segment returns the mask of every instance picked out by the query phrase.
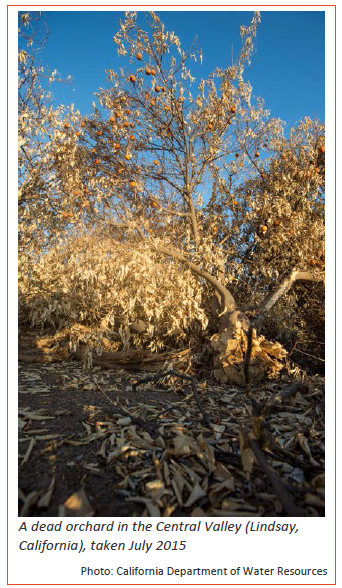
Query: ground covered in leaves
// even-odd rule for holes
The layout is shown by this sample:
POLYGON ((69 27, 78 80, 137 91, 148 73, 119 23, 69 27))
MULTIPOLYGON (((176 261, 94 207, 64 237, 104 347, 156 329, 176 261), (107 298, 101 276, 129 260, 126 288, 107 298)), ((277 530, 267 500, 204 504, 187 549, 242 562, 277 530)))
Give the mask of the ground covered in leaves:
POLYGON ((98 366, 86 373, 77 361, 66 361, 51 364, 19 363, 19 516, 140 516, 249 516, 324 516, 324 390, 322 378, 314 377, 295 382, 287 375, 253 390, 250 398, 242 388, 219 384, 209 379, 184 379, 173 374, 159 379, 150 374, 119 369, 105 369, 98 366))

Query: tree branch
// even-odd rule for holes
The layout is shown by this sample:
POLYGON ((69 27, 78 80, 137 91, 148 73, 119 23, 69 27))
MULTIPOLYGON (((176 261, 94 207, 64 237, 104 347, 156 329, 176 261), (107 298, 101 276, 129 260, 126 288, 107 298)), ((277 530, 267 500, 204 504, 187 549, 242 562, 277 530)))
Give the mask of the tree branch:
POLYGON ((289 516, 298 517, 306 516, 305 510, 299 507, 294 504, 287 488, 281 479, 275 471, 268 463, 265 454, 259 446, 257 441, 250 432, 247 436, 248 443, 254 454, 258 462, 271 482, 275 493, 282 504, 284 510, 289 516))
POLYGON ((289 277, 285 279, 275 291, 263 301, 259 308, 259 314, 264 314, 270 311, 273 306, 277 303, 280 298, 288 292, 295 282, 300 280, 307 281, 314 281, 318 282, 323 280, 323 276, 321 273, 317 274, 313 273, 309 271, 304 271, 296 269, 293 269, 289 277))
POLYGON ((186 258, 179 252, 171 248, 160 245, 155 245, 155 250, 158 252, 171 257, 174 259, 179 261, 184 264, 195 274, 203 278, 217 290, 221 297, 221 301, 223 306, 226 311, 231 311, 236 309, 236 303, 234 298, 227 288, 217 279, 208 272, 192 262, 186 258))

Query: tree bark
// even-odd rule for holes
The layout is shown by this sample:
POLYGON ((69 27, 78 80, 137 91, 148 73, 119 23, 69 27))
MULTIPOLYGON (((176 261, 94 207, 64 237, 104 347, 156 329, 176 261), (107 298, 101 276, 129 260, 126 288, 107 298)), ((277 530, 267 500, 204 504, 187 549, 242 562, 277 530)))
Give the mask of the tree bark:
POLYGON ((300 270, 294 268, 289 276, 283 280, 283 282, 277 287, 273 293, 266 298, 258 308, 258 316, 255 322, 257 328, 260 328, 264 317, 280 299, 283 296, 288 292, 296 281, 314 281, 318 282, 323 280, 323 276, 321 272, 316 274, 312 272, 308 271, 300 270))
POLYGON ((222 308, 227 312, 230 312, 236 309, 236 303, 234 298, 227 288, 217 279, 208 272, 195 264, 189 260, 176 250, 162 245, 155 246, 156 251, 173 258, 174 259, 179 261, 185 265, 195 274, 203 278, 215 288, 221 297, 222 308))
MULTIPOLYGON (((256 316, 251 320, 244 311, 238 309, 234 297, 220 280, 188 259, 180 252, 170 247, 159 244, 154 246, 155 251, 170 257, 185 265, 196 275, 202 278, 212 285, 215 290, 214 298, 216 314, 220 319, 218 333, 212 337, 212 345, 215 351, 216 359, 216 377, 223 377, 222 381, 229 381, 230 377, 235 377, 235 383, 240 383, 244 380, 248 385, 249 377, 249 369, 253 362, 252 352, 254 347, 253 338, 253 332, 260 329, 265 316, 279 300, 283 296, 288 292, 295 282, 301 280, 320 282, 323 278, 322 272, 316 273, 304 270, 293 269, 288 277, 257 307, 253 309, 256 316), (220 297, 222 307, 218 307, 220 297), (236 366, 231 371, 229 365, 236 366)), ((278 360, 287 354, 278 343, 270 343, 260 336, 255 342, 260 347, 259 362, 264 363, 265 374, 270 365, 275 372, 281 368, 281 364, 278 360)), ((137 228, 138 233, 144 238, 141 230, 137 228)), ((221 279, 224 275, 222 271, 218 274, 221 279)), ((261 375, 262 370, 258 369, 261 375)))

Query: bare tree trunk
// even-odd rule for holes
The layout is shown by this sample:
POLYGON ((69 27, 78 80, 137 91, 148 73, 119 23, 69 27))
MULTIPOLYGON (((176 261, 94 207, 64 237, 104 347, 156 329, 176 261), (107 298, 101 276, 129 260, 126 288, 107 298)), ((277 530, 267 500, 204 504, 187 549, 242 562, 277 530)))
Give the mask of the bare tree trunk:
POLYGON ((186 171, 186 187, 184 188, 183 195, 185 201, 189 209, 189 216, 193 233, 194 241, 197 248, 200 240, 200 237, 198 229, 198 225, 196 216, 196 212, 192 196, 191 188, 189 186, 188 181, 189 183, 188 174, 188 168, 186 171))
MULTIPOLYGON (((213 317, 216 318, 220 316, 224 309, 223 305, 223 301, 221 300, 221 296, 219 291, 216 289, 211 301, 211 312, 213 317)), ((220 268, 218 272, 218 279, 222 284, 224 281, 224 269, 220 268)))

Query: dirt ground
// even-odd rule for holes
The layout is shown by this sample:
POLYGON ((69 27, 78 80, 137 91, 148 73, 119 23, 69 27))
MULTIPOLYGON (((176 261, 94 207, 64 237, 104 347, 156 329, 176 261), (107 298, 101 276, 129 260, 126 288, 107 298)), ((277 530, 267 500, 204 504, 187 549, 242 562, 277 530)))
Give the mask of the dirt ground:
MULTIPOLYGON (((65 361, 51 364, 19 363, 19 515, 36 517, 51 516, 104 516, 108 517, 187 516, 324 516, 324 391, 322 378, 311 378, 309 383, 289 398, 267 412, 263 421, 263 441, 255 439, 256 419, 250 398, 240 388, 219 385, 214 381, 204 378, 197 382, 198 403, 190 381, 173 376, 163 380, 134 384, 152 374, 97 367, 85 373, 77 361, 65 361)), ((266 384, 253 392, 259 403, 268 401, 292 382, 286 374, 277 381, 266 384)))

